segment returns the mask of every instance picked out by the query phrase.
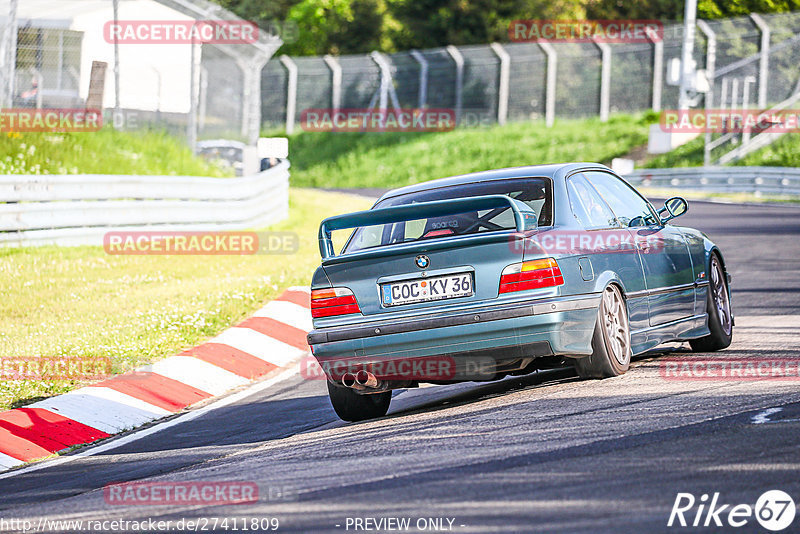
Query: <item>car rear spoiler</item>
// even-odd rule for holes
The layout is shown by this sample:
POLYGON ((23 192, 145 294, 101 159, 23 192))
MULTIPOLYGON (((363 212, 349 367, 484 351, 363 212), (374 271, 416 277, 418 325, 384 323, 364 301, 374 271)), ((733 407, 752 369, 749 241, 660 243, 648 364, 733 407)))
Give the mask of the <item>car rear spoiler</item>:
POLYGON ((536 229, 537 219, 536 213, 526 204, 505 195, 487 195, 482 196, 424 202, 357 212, 331 217, 322 221, 319 231, 319 247, 323 261, 335 255, 331 236, 332 231, 435 217, 473 211, 510 207, 513 213, 517 232, 536 229))

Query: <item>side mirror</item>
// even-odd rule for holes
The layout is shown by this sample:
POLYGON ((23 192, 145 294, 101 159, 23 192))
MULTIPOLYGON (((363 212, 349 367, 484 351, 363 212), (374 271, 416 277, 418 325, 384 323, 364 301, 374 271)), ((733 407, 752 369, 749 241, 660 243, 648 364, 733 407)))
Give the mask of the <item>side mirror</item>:
POLYGON ((664 207, 659 212, 660 215, 666 211, 668 215, 661 218, 662 223, 666 223, 670 220, 685 214, 688 210, 688 203, 683 197, 671 197, 665 201, 664 207))

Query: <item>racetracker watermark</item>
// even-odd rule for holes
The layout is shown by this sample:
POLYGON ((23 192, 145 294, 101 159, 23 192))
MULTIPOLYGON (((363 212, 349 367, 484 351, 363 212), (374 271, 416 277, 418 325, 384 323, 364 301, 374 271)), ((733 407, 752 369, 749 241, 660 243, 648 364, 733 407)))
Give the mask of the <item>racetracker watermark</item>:
POLYGON ((759 132, 769 129, 770 132, 783 133, 800 133, 800 109, 789 109, 773 111, 740 109, 695 109, 693 110, 665 110, 661 112, 659 124, 662 131, 682 133, 748 133, 759 132))
POLYGON ((300 366, 301 377, 312 380, 323 380, 327 378, 339 383, 347 374, 355 375, 361 371, 366 371, 376 376, 380 381, 393 382, 421 381, 426 382, 461 380, 476 380, 492 378, 496 372, 496 361, 490 357, 482 356, 471 356, 455 358, 448 356, 426 356, 404 358, 382 359, 375 361, 367 361, 362 357, 326 359, 319 363, 312 355, 301 359, 300 366))
POLYGON ((658 253, 664 250, 665 242, 660 232, 655 230, 646 230, 609 229, 605 230, 568 230, 564 231, 552 230, 535 233, 531 235, 523 234, 510 234, 508 241, 511 252, 521 255, 528 254, 585 254, 608 253, 636 253, 637 251, 648 254, 658 253))
POLYGON ((103 492, 105 503, 112 505, 128 505, 132 506, 151 505, 200 505, 243 504, 259 502, 259 486, 254 482, 230 481, 189 481, 187 482, 128 482, 105 485, 103 492))
POLYGON ((266 516, 226 516, 184 517, 172 519, 164 519, 149 517, 143 517, 135 519, 114 518, 110 519, 51 519, 45 515, 38 518, 21 519, 0 517, 0 532, 134 532, 138 534, 145 532, 234 532, 238 531, 267 532, 280 530, 280 518, 266 516))
POLYGON ((97 132, 103 125, 103 116, 101 110, 89 109, 43 108, 38 109, 26 108, 9 108, 0 110, 0 132, 6 133, 11 132, 48 132, 52 133, 73 132, 97 132))
POLYGON ((510 23, 508 30, 509 39, 513 42, 548 42, 552 43, 561 42, 586 43, 596 42, 605 43, 644 43, 659 42, 663 40, 664 30, 663 22, 654 20, 543 20, 515 20, 510 23))
POLYGON ((293 232, 264 232, 242 231, 210 232, 194 231, 112 231, 104 235, 103 246, 107 254, 114 255, 244 255, 267 254, 295 254, 299 247, 299 236, 293 232))
POLYGON ((744 358, 740 359, 722 358, 687 357, 672 357, 659 360, 659 366, 660 376, 666 380, 729 381, 762 381, 766 380, 789 381, 800 380, 800 359, 784 358, 744 358))
POLYGON ((185 44, 198 43, 221 44, 251 44, 258 40, 259 28, 255 23, 247 21, 209 20, 190 21, 184 20, 121 20, 116 22, 112 20, 105 23, 103 33, 105 41, 112 44, 185 44))
POLYGON ((217 532, 240 531, 265 532, 280 530, 280 518, 268 516, 238 516, 224 516, 184 517, 166 520, 149 517, 133 519, 115 518, 107 519, 51 519, 45 516, 24 519, 0 517, 0 532, 12 531, 25 533, 30 532, 130 532, 140 534, 144 532, 217 532))
POLYGON ((453 109, 390 109, 382 110, 378 109, 358 108, 335 109, 331 108, 308 108, 301 113, 301 126, 305 131, 317 132, 440 132, 453 130, 456 125, 456 116, 453 109))
POLYGON ((0 357, 0 379, 7 380, 36 380, 41 381, 64 380, 96 380, 103 379, 111 375, 111 361, 105 357, 83 356, 63 356, 61 357, 0 357))

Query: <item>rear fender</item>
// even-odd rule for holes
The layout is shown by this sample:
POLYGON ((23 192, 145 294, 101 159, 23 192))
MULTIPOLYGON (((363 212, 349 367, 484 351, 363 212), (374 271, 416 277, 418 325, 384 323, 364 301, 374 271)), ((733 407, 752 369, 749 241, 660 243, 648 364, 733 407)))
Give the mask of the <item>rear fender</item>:
POLYGON ((596 275, 596 281, 594 287, 594 292, 601 293, 611 284, 615 284, 620 287, 624 296, 626 296, 626 288, 624 284, 616 273, 612 271, 605 271, 596 275))
POLYGON ((313 274, 311 284, 311 289, 319 289, 328 288, 332 286, 332 285, 327 275, 322 267, 317 267, 313 274))

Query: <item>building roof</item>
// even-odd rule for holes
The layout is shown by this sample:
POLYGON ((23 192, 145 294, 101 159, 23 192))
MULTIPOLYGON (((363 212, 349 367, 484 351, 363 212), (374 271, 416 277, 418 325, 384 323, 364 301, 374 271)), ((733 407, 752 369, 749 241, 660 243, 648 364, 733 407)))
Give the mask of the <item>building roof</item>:
MULTIPOLYGON (((17 19, 19 27, 29 24, 35 27, 61 29, 69 29, 74 19, 79 16, 110 9, 111 0, 20 0, 17 4, 17 19)), ((155 2, 186 16, 201 20, 241 20, 238 16, 223 7, 208 0, 119 0, 120 5, 141 2, 155 2)), ((261 28, 258 41, 247 45, 214 45, 233 56, 243 56, 262 55, 270 58, 282 43, 278 36, 271 35, 261 28), (244 53, 245 48, 248 52, 244 53)), ((0 0, 0 21, 5 22, 9 16, 10 0, 0 0)))
MULTIPOLYGON (((20 26, 35 22, 36 27, 68 29, 73 19, 77 16, 101 10, 108 9, 109 4, 108 0, 25 0, 17 2, 17 19, 20 26)), ((0 19, 6 21, 9 14, 10 0, 0 0, 0 19)), ((129 0, 119 0, 124 2, 129 0)))

